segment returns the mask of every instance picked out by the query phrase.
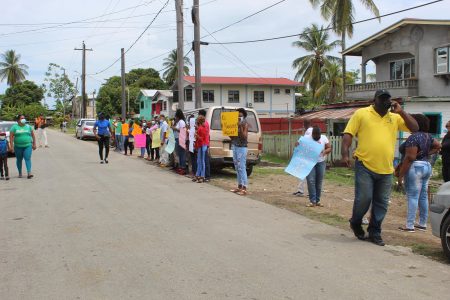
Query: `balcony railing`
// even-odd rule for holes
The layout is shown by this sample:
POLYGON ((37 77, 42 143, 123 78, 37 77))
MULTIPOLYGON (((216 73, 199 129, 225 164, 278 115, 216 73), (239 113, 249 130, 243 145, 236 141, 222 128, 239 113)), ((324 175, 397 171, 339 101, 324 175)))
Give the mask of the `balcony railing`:
POLYGON ((347 92, 358 92, 371 91, 375 91, 379 89, 416 89, 418 86, 418 79, 404 79, 402 80, 395 80, 379 82, 375 82, 360 84, 356 84, 346 85, 345 90, 347 92))

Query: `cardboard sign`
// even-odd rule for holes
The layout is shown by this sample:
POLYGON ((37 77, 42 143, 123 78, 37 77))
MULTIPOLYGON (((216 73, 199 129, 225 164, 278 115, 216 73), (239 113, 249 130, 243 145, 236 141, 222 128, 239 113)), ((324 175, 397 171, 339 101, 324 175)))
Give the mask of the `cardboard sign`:
POLYGON ((135 124, 134 123, 133 128, 132 135, 135 136, 141 134, 142 134, 142 129, 139 125, 135 124))
POLYGON ((195 135, 195 126, 196 120, 195 118, 191 118, 189 122, 190 129, 189 132, 189 151, 192 153, 194 153, 194 149, 195 135))
POLYGON ((299 145, 294 149, 294 153, 290 162, 285 171, 286 172, 302 180, 304 180, 309 174, 318 161, 321 153, 324 148, 324 145, 318 143, 309 137, 301 137, 299 140, 299 145))
POLYGON ((237 112, 222 112, 221 114, 221 118, 222 132, 224 136, 238 136, 238 128, 239 112, 235 111, 237 112))
POLYGON ((138 148, 145 148, 146 146, 146 135, 144 134, 136 134, 138 135, 134 135, 135 142, 134 143, 135 147, 138 148))
POLYGON ((122 135, 124 136, 128 136, 129 124, 125 123, 123 124, 122 125, 122 135))
POLYGON ((169 129, 168 142, 165 148, 165 152, 169 153, 170 155, 175 149, 175 137, 172 129, 169 129))
POLYGON ((186 128, 184 127, 185 128, 181 128, 179 132, 179 145, 184 149, 186 149, 186 137, 187 133, 186 132, 186 128))
POLYGON ((161 138, 160 140, 161 133, 161 129, 159 128, 154 131, 153 130, 152 139, 152 148, 159 148, 161 145, 161 138))

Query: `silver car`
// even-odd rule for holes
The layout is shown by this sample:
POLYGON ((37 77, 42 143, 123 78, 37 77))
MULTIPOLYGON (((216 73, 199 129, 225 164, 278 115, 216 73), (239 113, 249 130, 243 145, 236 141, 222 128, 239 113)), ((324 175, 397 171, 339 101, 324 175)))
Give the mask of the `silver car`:
POLYGON ((433 202, 430 206, 430 218, 432 229, 433 234, 441 239, 443 250, 445 254, 450 261, 450 182, 447 182, 440 187, 437 193, 433 198, 433 202))
POLYGON ((81 140, 90 139, 95 139, 95 135, 93 129, 95 124, 95 120, 84 120, 86 121, 82 121, 81 124, 79 132, 77 137, 81 139, 81 140))
MULTIPOLYGON (((0 132, 5 132, 6 134, 6 138, 9 143, 10 131, 11 127, 15 124, 17 124, 17 122, 11 121, 0 121, 0 132)), ((12 153, 10 153, 9 156, 14 156, 14 154, 12 153)))
MULTIPOLYGON (((96 123, 94 122, 97 120, 93 119, 79 119, 76 126, 75 135, 76 138, 80 139, 86 138, 86 137, 90 138, 92 137, 87 134, 84 134, 85 131, 83 126, 87 121, 96 123)), ((91 136, 94 137, 94 135, 91 136)), ((92 126, 93 128, 93 125, 92 126)), ((86 131, 87 133, 87 130, 86 131)))

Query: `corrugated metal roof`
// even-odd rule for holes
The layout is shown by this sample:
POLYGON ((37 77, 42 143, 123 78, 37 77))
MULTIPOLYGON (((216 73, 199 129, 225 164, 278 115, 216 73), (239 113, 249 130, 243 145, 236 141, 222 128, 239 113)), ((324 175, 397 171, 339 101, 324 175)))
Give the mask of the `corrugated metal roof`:
POLYGON ((140 91, 144 96, 149 97, 154 97, 155 95, 158 91, 156 90, 141 89, 140 91))
POLYGON ((305 119, 318 120, 339 119, 347 120, 350 119, 353 114, 356 110, 362 108, 360 107, 348 107, 350 108, 329 109, 308 113, 303 115, 294 117, 294 119, 300 119, 304 120, 305 119))
MULTIPOLYGON (((294 86, 303 86, 303 84, 286 78, 267 78, 235 77, 223 77, 205 76, 201 77, 202 84, 235 84, 258 85, 271 85, 294 86)), ((185 76, 184 78, 187 82, 191 83, 195 83, 195 76, 185 76)))

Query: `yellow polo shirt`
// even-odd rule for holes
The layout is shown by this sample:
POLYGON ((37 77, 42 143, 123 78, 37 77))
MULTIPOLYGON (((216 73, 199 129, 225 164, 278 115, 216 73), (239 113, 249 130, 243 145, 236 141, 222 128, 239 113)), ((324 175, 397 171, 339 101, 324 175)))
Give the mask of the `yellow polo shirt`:
POLYGON ((389 112, 383 117, 380 116, 371 104, 371 106, 359 109, 354 113, 346 127, 344 132, 358 138, 358 143, 355 155, 358 159, 363 162, 364 166, 374 173, 381 174, 392 174, 394 170, 393 164, 395 147, 397 139, 397 135, 398 131, 410 131, 407 127, 402 117, 397 114, 389 112))

